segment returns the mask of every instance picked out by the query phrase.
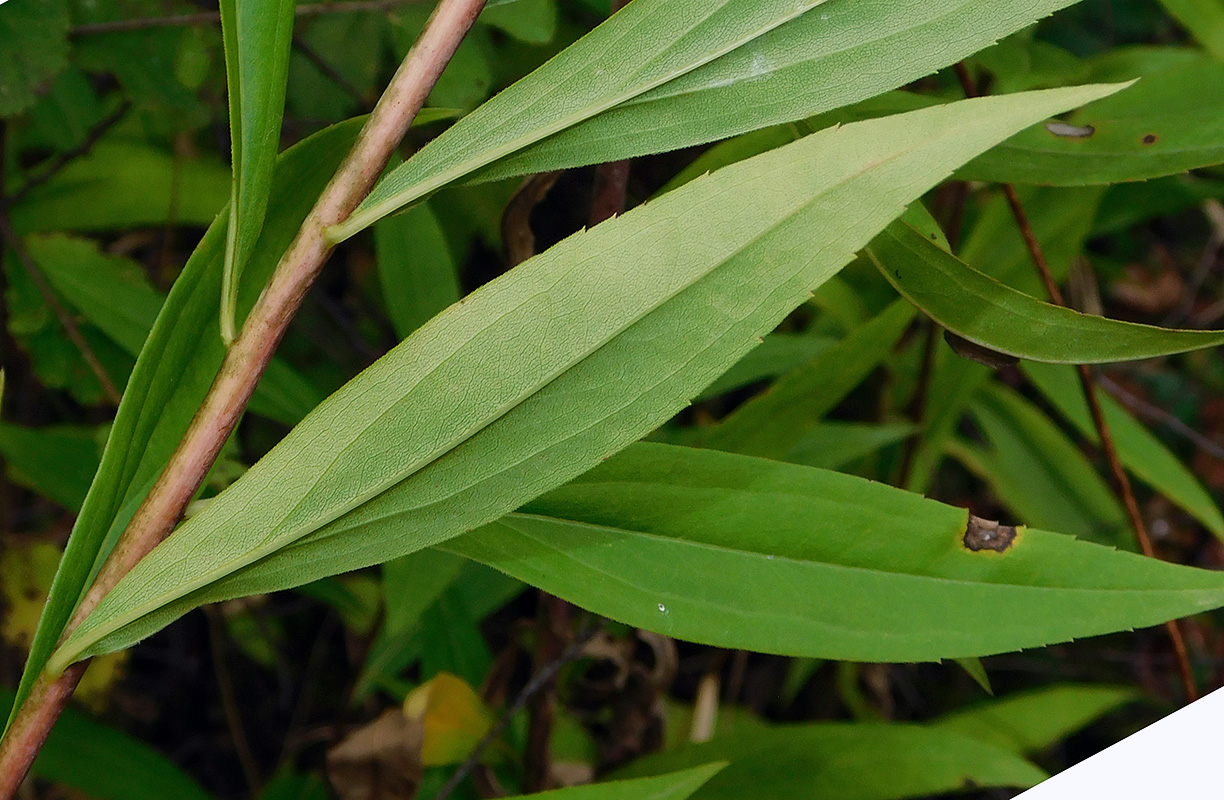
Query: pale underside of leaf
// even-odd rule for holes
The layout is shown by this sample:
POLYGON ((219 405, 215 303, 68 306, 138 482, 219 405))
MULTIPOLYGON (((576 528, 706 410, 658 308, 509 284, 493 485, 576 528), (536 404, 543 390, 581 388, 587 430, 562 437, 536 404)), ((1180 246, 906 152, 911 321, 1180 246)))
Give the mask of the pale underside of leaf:
POLYGON ((57 668, 98 648, 125 647, 208 598, 272 590, 397 557, 485 524, 574 477, 667 420, 743 354, 912 200, 965 160, 1018 127, 1111 91, 1115 87, 1083 87, 1004 98, 988 98, 828 131, 698 180, 646 206, 565 241, 452 306, 320 406, 263 460, 168 539, 119 584, 56 656, 57 668))

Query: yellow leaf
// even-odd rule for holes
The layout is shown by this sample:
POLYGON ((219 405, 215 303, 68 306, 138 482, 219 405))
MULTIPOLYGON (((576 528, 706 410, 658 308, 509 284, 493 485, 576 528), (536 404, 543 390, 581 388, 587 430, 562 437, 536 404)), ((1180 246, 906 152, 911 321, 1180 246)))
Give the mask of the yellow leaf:
POLYGON ((442 672, 410 693, 404 701, 404 714, 409 720, 418 721, 422 724, 424 732, 422 763, 427 766, 453 764, 463 761, 492 725, 491 716, 481 699, 467 683, 453 674, 442 672))

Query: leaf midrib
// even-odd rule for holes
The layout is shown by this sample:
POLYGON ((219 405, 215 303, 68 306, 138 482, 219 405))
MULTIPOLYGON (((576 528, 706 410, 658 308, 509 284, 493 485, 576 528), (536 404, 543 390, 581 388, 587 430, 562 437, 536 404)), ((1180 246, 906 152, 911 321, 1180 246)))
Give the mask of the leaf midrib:
MULTIPOLYGON (((412 470, 381 483, 378 489, 367 492, 307 525, 302 525, 231 562, 223 569, 213 570, 183 585, 172 595, 162 595, 134 607, 128 613, 114 617, 111 622, 87 632, 92 638, 72 651, 62 649, 73 641, 73 636, 48 660, 48 668, 64 669, 71 661, 63 660, 72 658, 91 644, 119 630, 169 602, 179 599, 258 562, 367 503, 453 450, 548 386, 578 364, 593 356, 601 349, 646 316, 662 308, 680 294, 705 279, 739 256, 744 251, 832 192, 850 183, 865 174, 931 143, 915 142, 868 163, 830 184, 731 252, 712 268, 694 276, 657 304, 645 310, 604 338, 599 345, 555 371, 550 377, 506 404, 482 423, 471 427, 466 434, 416 461, 412 470)), ((633 215, 632 211, 620 218, 628 220, 633 215)), ((293 509, 306 500, 305 495, 293 509)))

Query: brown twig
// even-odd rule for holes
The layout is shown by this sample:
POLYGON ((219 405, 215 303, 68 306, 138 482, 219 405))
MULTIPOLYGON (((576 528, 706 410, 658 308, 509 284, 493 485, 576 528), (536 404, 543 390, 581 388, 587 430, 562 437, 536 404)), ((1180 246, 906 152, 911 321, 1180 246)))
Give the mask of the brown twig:
MULTIPOLYGON (((234 428, 284 332, 333 248, 324 239, 323 230, 346 219, 370 190, 445 67, 485 4, 485 0, 441 0, 419 40, 407 55, 346 158, 306 218, 228 352, 214 382, 175 453, 107 559, 64 632, 72 631, 114 585, 172 530, 234 428)), ((0 800, 10 800, 84 670, 83 664, 68 669, 61 677, 41 674, 0 747, 0 800)))
MULTIPOLYGON (((1128 477, 1116 448, 1112 433, 1102 409, 1093 372, 1087 365, 1077 365, 1080 381, 1100 443, 1112 476, 1115 490, 1122 501, 1143 553, 1147 556, 1155 558, 1156 554, 1128 477)), ((1043 250, 1017 192, 1012 184, 1002 184, 1003 192, 1032 260, 1052 302, 1060 306, 1066 305, 1063 295, 1054 278, 1043 250)), ((1199 696, 1183 635, 1175 619, 1165 623, 1177 658, 1180 674, 1187 700, 1193 702, 1199 696)), ((980 95, 979 87, 963 61, 955 65, 957 76, 967 97, 976 97, 980 95)))
POLYGON ((7 213, 0 211, 0 237, 5 241, 35 285, 44 301, 51 310, 64 329, 70 341, 76 346, 86 363, 97 379, 106 398, 114 405, 118 405, 121 399, 121 394, 106 372, 92 348, 83 336, 75 320, 59 300, 19 236, 13 228, 7 213))
MULTIPOLYGON (((554 788, 551 784, 552 761, 550 748, 557 696, 556 675, 543 682, 528 703, 528 731, 523 761, 525 769, 524 790, 530 794, 554 788)), ((548 593, 540 592, 536 628, 535 668, 539 673, 560 657, 565 650, 570 631, 572 607, 565 601, 548 593)))
POLYGON ((585 645, 602 627, 598 620, 588 620, 576 638, 558 657, 538 671, 520 691, 513 701, 502 713, 497 721, 477 744, 467 758, 456 770, 444 786, 438 792, 432 800, 446 800, 479 763, 484 752, 502 733, 516 714, 520 712, 533 696, 554 680, 560 669, 580 656, 585 645))
POLYGON ((107 131, 123 119, 131 108, 130 100, 124 99, 117 108, 92 127, 78 145, 60 154, 47 168, 30 178, 0 205, 0 208, 12 205, 23 199, 34 189, 46 183, 71 162, 88 154, 107 131))
MULTIPOLYGON (((83 24, 73 27, 68 34, 72 37, 76 37, 119 32, 126 32, 168 27, 220 25, 220 12, 200 12, 198 13, 151 17, 83 24)), ((370 12, 387 11, 400 6, 419 4, 426 0, 351 0, 347 2, 329 2, 298 5, 295 16, 302 18, 338 13, 370 12)))
POLYGON ((221 697, 223 711, 240 765, 251 797, 257 797, 261 791, 262 783, 257 765, 246 735, 238 703, 234 693, 232 681, 225 655, 225 640, 222 624, 221 615, 216 606, 208 606, 204 609, 207 617, 212 664, 221 697))
MULTIPOLYGON (((1157 557, 1127 474, 1117 451, 1113 436, 1101 406, 1094 374, 1088 365, 1076 365, 1080 381, 1117 494, 1122 501, 1143 553, 1149 557, 1157 557)), ((1032 260, 1053 303, 1059 306, 1066 306, 1063 295, 1054 279, 1044 254, 1015 188, 1009 184, 1003 184, 1003 190, 1032 260)), ((1176 656, 1187 701, 1193 702, 1199 696, 1184 638, 1176 620, 1170 620, 1166 625, 1176 656)))
POLYGON ((1186 439, 1208 455, 1224 462, 1224 447, 1183 422, 1172 413, 1133 394, 1105 375, 1097 375, 1097 382, 1109 394, 1132 412, 1152 422, 1158 423, 1186 439))

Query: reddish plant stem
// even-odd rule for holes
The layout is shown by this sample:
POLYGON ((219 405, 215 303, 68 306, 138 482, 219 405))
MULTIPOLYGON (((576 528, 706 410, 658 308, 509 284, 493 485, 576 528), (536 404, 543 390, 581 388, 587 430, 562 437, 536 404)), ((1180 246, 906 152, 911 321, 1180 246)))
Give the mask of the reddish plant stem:
MULTIPOLYGON (((1143 553, 1149 557, 1157 557, 1130 482, 1117 451, 1114 439, 1100 403, 1096 381, 1089 366, 1077 365, 1080 381, 1100 443, 1101 449, 1106 458, 1116 491, 1122 501, 1143 553)), ((1031 258, 1053 303, 1059 306, 1066 306, 1064 297, 1053 277, 1043 251, 1017 193, 1011 184, 1003 184, 1003 191, 1020 230, 1031 258)), ((1176 619, 1165 623, 1177 658, 1180 674, 1187 700, 1192 703, 1199 695, 1184 638, 1176 619)))
MULTIPOLYGON (((1117 451, 1111 430, 1101 408, 1094 376, 1088 365, 1077 365, 1079 378, 1102 449, 1108 463, 1115 490, 1122 501, 1143 553, 1149 557, 1157 557, 1129 480, 1117 451)), ((1060 306, 1066 305, 1063 295, 1054 279, 1043 250, 1014 186, 1002 184, 1005 197, 1019 228, 1029 254, 1052 302, 1060 306)), ((1189 702, 1196 700, 1199 695, 1182 632, 1175 619, 1165 625, 1175 652, 1186 697, 1189 702)), ((963 60, 955 65, 956 74, 967 97, 976 97, 980 95, 979 87, 963 60)))
MULTIPOLYGON (((557 680, 555 674, 543 681, 528 703, 528 733, 524 756, 525 775, 524 786, 526 792, 533 793, 555 788, 551 783, 552 763, 550 746, 557 700, 557 680)), ((537 621, 534 669, 540 674, 564 652, 571 637, 570 624, 572 607, 562 599, 540 591, 537 621)))
MULTIPOLYGON (((601 164, 596 168, 594 182, 593 197, 590 221, 592 227, 622 213, 625 209, 631 161, 627 159, 601 164)), ((630 0, 613 0, 611 10, 613 15, 630 2, 630 0)))
MULTIPOLYGON (((65 629, 66 636, 131 568, 171 532, 234 428, 284 332, 331 251, 322 231, 345 220, 370 190, 458 46, 485 4, 485 0, 441 0, 417 43, 407 55, 346 158, 306 218, 228 352, 214 382, 175 453, 121 537, 65 629)), ((55 677, 42 673, 0 748, 0 800, 11 799, 85 668, 82 663, 55 677)))

